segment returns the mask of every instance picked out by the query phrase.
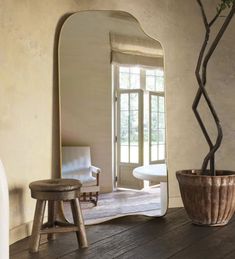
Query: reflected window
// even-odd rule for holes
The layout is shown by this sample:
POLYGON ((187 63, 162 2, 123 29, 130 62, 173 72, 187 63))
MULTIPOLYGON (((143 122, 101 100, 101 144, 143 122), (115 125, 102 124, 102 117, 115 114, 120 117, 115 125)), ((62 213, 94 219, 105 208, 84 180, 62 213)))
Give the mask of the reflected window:
POLYGON ((140 87, 140 68, 136 67, 120 67, 119 70, 119 87, 122 89, 139 89, 140 87))

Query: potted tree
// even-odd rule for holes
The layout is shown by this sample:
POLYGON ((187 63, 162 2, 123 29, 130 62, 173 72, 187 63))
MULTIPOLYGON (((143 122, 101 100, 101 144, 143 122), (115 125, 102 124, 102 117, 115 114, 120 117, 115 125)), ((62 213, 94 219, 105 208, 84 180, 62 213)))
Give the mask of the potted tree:
POLYGON ((199 55, 195 72, 196 77, 199 87, 194 100, 192 107, 197 120, 209 147, 209 151, 203 161, 201 169, 195 170, 184 170, 176 172, 176 176, 179 183, 182 200, 187 213, 195 224, 214 226, 226 225, 233 215, 235 210, 235 171, 216 170, 215 163, 215 153, 220 147, 223 135, 222 130, 218 116, 210 99, 206 90, 207 76, 207 67, 210 59, 234 15, 235 11, 235 0, 221 0, 216 9, 214 17, 209 21, 207 13, 201 0, 197 0, 201 13, 205 29, 205 36, 199 55), (204 98, 216 125, 217 131, 217 137, 214 144, 209 134, 197 109, 201 99, 204 98), (223 13, 224 19, 223 23, 213 40, 210 43, 211 30, 213 26, 223 13))

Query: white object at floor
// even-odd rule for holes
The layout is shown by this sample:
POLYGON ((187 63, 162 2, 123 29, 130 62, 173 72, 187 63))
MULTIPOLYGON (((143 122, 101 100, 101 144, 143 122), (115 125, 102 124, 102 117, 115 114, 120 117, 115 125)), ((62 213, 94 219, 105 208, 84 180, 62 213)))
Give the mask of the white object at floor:
POLYGON ((168 204, 167 193, 167 169, 166 164, 150 164, 152 165, 147 165, 135 168, 133 171, 133 176, 137 178, 142 180, 156 182, 160 182, 161 200, 161 212, 163 216, 166 212, 168 204))
POLYGON ((8 259, 9 257, 9 200, 8 185, 6 176, 4 168, 2 163, 0 159, 0 259, 8 259))

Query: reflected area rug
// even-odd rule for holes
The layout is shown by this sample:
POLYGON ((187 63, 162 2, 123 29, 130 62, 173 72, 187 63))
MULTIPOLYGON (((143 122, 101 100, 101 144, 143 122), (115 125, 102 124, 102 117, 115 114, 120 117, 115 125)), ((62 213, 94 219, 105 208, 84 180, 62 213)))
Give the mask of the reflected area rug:
MULTIPOLYGON (((96 207, 90 202, 81 202, 81 206, 82 208, 85 225, 89 225, 101 223, 115 218, 130 215, 136 215, 157 216, 161 216, 160 199, 160 188, 155 188, 148 191, 122 190, 118 190, 111 193, 100 194, 98 204, 96 207)), ((66 214, 70 219, 70 217, 66 212, 66 214)))

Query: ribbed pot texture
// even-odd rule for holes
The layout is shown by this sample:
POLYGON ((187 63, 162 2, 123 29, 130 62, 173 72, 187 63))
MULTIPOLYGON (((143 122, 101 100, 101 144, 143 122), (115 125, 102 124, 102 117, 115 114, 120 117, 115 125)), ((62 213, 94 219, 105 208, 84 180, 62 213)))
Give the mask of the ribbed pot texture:
POLYGON ((188 215, 191 219, 194 224, 204 225, 211 226, 219 226, 226 225, 229 221, 233 215, 235 210, 235 171, 216 171, 216 176, 202 175, 202 170, 183 170, 175 172, 179 183, 182 200, 186 211, 188 215))

